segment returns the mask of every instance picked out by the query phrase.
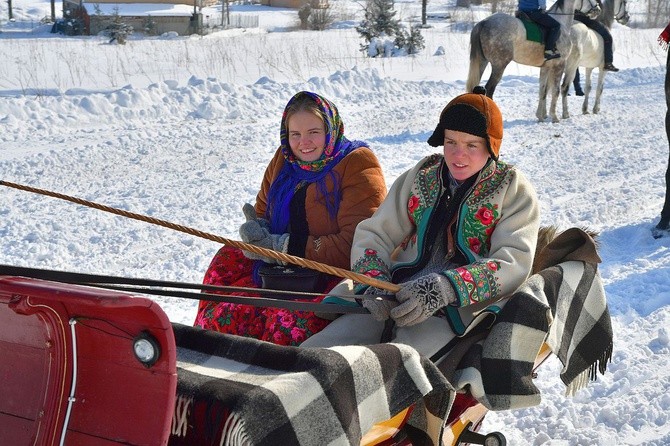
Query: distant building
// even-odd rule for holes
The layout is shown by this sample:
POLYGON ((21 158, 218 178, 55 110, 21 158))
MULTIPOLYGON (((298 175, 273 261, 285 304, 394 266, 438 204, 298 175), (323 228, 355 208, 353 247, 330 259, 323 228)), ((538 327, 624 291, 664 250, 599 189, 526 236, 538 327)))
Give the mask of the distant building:
POLYGON ((327 8, 329 4, 328 0, 260 0, 260 4, 266 6, 287 8, 300 9, 304 4, 308 3, 314 8, 327 8))
POLYGON ((66 34, 85 34, 96 35, 100 32, 105 30, 116 16, 121 17, 124 24, 132 26, 134 31, 154 35, 158 35, 168 32, 175 32, 181 35, 188 35, 197 31, 201 24, 201 16, 195 13, 196 8, 213 5, 219 3, 217 0, 196 0, 196 6, 192 2, 188 5, 189 0, 155 0, 148 3, 141 3, 131 0, 103 0, 89 1, 63 0, 63 18, 66 34))
MULTIPOLYGON (((134 32, 142 33, 150 35, 160 35, 167 32, 175 32, 181 35, 187 35, 195 33, 202 29, 202 17, 199 12, 201 8, 220 4, 222 0, 151 0, 145 3, 140 3, 134 0, 63 0, 63 20, 57 24, 55 31, 71 35, 78 35, 82 34, 95 35, 107 29, 114 18, 120 18, 123 23, 132 27, 134 32)), ((261 5, 275 7, 298 9, 308 2, 314 8, 329 8, 328 0, 258 0, 261 5)))

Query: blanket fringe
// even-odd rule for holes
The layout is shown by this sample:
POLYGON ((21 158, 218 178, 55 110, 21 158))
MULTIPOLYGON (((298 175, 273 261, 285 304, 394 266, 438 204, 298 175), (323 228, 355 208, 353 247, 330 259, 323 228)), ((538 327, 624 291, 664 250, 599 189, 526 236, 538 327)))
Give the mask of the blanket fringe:
POLYGON ((239 415, 231 413, 229 417, 226 421, 222 430, 220 446, 250 446, 251 444, 249 437, 245 430, 244 423, 239 415))
POLYGON ((601 375, 607 370, 607 365, 611 360, 613 349, 613 343, 610 343, 608 347, 604 350, 602 354, 591 366, 575 377, 575 379, 567 385, 565 394, 570 397, 574 396, 576 392, 585 387, 586 387, 589 382, 597 380, 597 375, 599 371, 601 375))
POLYGON ((565 395, 569 397, 575 396, 576 392, 583 388, 587 385, 589 381, 590 369, 587 369, 575 377, 571 383, 566 387, 565 395))
MULTIPOLYGON (((597 362, 597 368, 601 375, 604 374, 607 368, 607 364, 611 362, 612 355, 613 351, 613 343, 610 343, 606 350, 603 353, 597 362)), ((595 363, 592 367, 593 369, 592 376, 592 380, 595 380, 597 378, 595 368, 595 363)))

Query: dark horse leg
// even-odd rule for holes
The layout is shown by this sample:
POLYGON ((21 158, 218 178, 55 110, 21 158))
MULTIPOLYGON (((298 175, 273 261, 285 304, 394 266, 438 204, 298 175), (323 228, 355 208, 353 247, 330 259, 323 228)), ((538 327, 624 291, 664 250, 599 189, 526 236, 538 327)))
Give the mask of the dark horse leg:
MULTIPOLYGON (((670 150, 669 148, 668 164, 665 176, 666 189, 664 206, 661 212, 661 218, 656 228, 658 229, 665 230, 670 229, 670 150)), ((666 64, 666 68, 665 85, 664 83, 667 110, 665 120, 666 135, 670 146, 670 50, 669 50, 666 64)))
POLYGON ((581 86, 580 76, 579 67, 578 67, 575 73, 575 76, 573 81, 573 85, 575 93, 578 96, 584 96, 584 93, 581 86))

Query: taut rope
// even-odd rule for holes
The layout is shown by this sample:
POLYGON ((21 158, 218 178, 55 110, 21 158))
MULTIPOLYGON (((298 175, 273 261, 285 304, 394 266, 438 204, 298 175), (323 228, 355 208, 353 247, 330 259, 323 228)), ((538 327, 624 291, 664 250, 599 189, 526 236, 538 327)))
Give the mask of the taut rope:
POLYGON ((154 224, 227 245, 240 249, 285 262, 312 269, 339 277, 348 279, 395 293, 401 288, 397 285, 340 268, 283 253, 242 242, 228 239, 223 237, 159 219, 103 205, 86 200, 50 191, 0 180, 0 185, 16 189, 48 196, 60 199, 107 212, 129 218, 154 224))

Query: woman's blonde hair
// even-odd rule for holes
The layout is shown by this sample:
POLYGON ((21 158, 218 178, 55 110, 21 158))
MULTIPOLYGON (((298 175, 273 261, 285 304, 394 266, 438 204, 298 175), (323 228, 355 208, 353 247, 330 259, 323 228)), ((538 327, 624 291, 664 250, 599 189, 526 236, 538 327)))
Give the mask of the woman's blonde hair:
POLYGON ((328 132, 327 124, 321 108, 317 103, 315 99, 307 94, 303 94, 296 98, 284 111, 284 121, 288 131, 288 123, 290 118, 297 113, 302 112, 306 112, 318 117, 322 122, 324 126, 324 131, 328 132))

